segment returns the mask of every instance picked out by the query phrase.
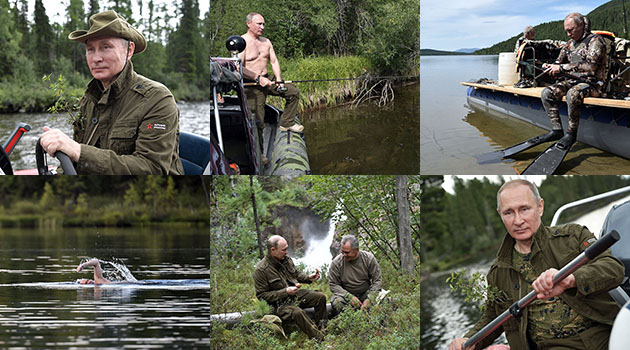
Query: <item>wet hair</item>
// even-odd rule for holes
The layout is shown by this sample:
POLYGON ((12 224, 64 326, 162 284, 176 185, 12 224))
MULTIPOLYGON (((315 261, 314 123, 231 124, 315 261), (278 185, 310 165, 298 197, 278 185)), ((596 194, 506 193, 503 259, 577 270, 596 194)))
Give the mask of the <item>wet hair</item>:
POLYGON ((513 187, 517 185, 523 185, 528 186, 533 197, 537 204, 542 199, 537 188, 534 184, 527 180, 523 179, 517 179, 506 182, 500 188, 497 193, 497 211, 500 210, 500 195, 506 188, 513 187))
POLYGON ((261 14, 254 12, 250 12, 246 17, 246 23, 252 22, 254 16, 259 15, 261 14))
POLYGON ((341 246, 342 246, 347 242, 348 242, 349 240, 351 249, 358 249, 359 247, 359 243, 357 239, 354 235, 349 235, 344 235, 341 240, 341 246))

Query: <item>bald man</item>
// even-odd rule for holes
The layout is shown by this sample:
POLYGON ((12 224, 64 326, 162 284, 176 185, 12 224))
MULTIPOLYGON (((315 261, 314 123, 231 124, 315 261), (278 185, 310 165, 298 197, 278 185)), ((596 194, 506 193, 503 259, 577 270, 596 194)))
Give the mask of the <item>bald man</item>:
POLYGON ((257 264, 253 275, 255 284, 256 295, 259 300, 264 300, 274 308, 274 313, 281 318, 283 322, 295 322, 301 330, 310 337, 320 340, 324 339, 324 334, 315 324, 319 324, 322 328, 327 319, 326 298, 324 294, 320 292, 306 289, 301 289, 302 283, 310 283, 320 278, 319 270, 309 276, 297 270, 292 260, 288 255, 288 243, 282 236, 274 235, 269 238, 267 242, 268 254, 257 264), (308 316, 302 308, 315 307, 314 323, 308 316))

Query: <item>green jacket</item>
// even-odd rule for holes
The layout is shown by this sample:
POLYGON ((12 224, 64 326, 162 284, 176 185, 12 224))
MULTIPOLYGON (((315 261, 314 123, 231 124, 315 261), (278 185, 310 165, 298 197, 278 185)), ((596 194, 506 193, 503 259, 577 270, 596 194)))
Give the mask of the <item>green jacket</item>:
POLYGON ((256 295, 259 300, 264 300, 269 304, 275 307, 281 305, 285 302, 290 302, 289 296, 286 290, 287 287, 296 285, 296 283, 310 283, 312 282, 305 273, 297 270, 291 258, 287 256, 282 263, 268 254, 256 266, 253 275, 255 286, 256 295))
MULTIPOLYGON (((566 303, 584 317, 603 324, 612 325, 620 306, 609 296, 608 291, 618 286, 622 282, 624 274, 624 265, 610 254, 608 250, 573 273, 576 280, 576 287, 567 290, 559 296, 566 303)), ((541 226, 533 237, 531 252, 531 263, 538 275, 550 268, 560 269, 582 252, 594 242, 594 235, 584 226, 572 224, 562 226, 550 227, 541 226)), ((512 256, 515 240, 507 233, 505 238, 487 276, 488 285, 498 287, 500 298, 487 301, 484 315, 464 337, 470 337, 494 319, 513 304, 532 290, 531 284, 523 283, 521 275, 512 266, 512 256)), ((527 323, 527 311, 518 319, 512 318, 476 345, 476 349, 482 349, 489 345, 504 331, 512 350, 528 350, 526 337, 527 323)))
POLYGON ((179 156, 179 113, 173 95, 165 86, 135 73, 130 60, 118 77, 104 92, 101 83, 95 79, 91 80, 83 97, 80 101, 80 119, 74 123, 74 139, 81 144, 81 152, 77 167, 78 174, 134 175, 143 174, 183 174, 183 168, 179 156))

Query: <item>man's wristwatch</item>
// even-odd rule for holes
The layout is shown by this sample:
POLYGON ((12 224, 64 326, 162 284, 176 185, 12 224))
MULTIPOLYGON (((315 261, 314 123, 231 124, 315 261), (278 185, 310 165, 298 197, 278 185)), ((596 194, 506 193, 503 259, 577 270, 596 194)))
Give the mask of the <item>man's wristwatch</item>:
POLYGON ((259 83, 261 75, 258 75, 256 79, 255 80, 256 83, 259 83))

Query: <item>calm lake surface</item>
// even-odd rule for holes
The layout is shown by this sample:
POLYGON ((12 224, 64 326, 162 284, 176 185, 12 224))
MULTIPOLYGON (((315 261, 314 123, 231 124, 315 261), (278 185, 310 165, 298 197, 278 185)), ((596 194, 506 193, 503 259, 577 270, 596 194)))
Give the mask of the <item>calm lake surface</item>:
MULTIPOLYGON (((207 348, 209 343, 209 237, 207 228, 141 228, 99 228, 39 230, 29 229, 0 229, 0 349, 42 349, 69 348, 104 349, 139 348, 146 349, 184 349, 207 348), (139 281, 162 280, 197 280, 196 286, 187 287, 187 281, 177 281, 171 286, 90 286, 69 284, 81 278, 92 278, 92 268, 78 273, 74 270, 82 260, 89 257, 95 257, 108 262, 118 258, 139 281), (199 285, 200 280, 208 280, 207 289, 199 285), (43 286, 31 286, 31 284, 45 282, 43 286)), ((115 270, 110 264, 102 264, 107 276, 115 270)))
POLYGON ((323 109, 301 114, 300 118, 305 127, 307 148, 311 169, 314 174, 418 174, 420 170, 419 120, 420 88, 418 84, 395 89, 395 101, 381 108, 370 102, 355 108, 348 106, 341 106, 323 109))
MULTIPOLYGON (((41 134, 44 126, 47 126, 60 129, 70 136, 73 134, 72 127, 66 123, 64 117, 60 116, 56 121, 51 121, 52 114, 44 113, 20 113, 16 114, 2 114, 0 117, 0 145, 4 145, 7 140, 19 122, 25 122, 31 126, 31 131, 24 134, 22 138, 10 156, 13 170, 36 168, 35 151, 35 145, 41 134)), ((210 112, 210 106, 209 102, 181 102, 177 104, 180 111, 180 131, 192 133, 209 138, 210 132, 209 118, 210 112)), ((58 165, 58 160, 49 157, 48 162, 51 165, 58 165)))
MULTIPOLYGON (((479 165, 475 156, 506 147, 542 133, 544 130, 513 118, 502 118, 483 113, 473 111, 467 106, 466 95, 467 88, 459 83, 486 78, 498 80, 498 56, 422 56, 421 61, 421 96, 422 104, 420 108, 421 118, 421 170, 423 174, 514 174, 523 170, 547 145, 537 146, 516 160, 508 160, 494 164, 479 165)), ((563 174, 614 174, 630 172, 630 160, 625 159, 580 143, 576 143, 556 173, 563 174)))

